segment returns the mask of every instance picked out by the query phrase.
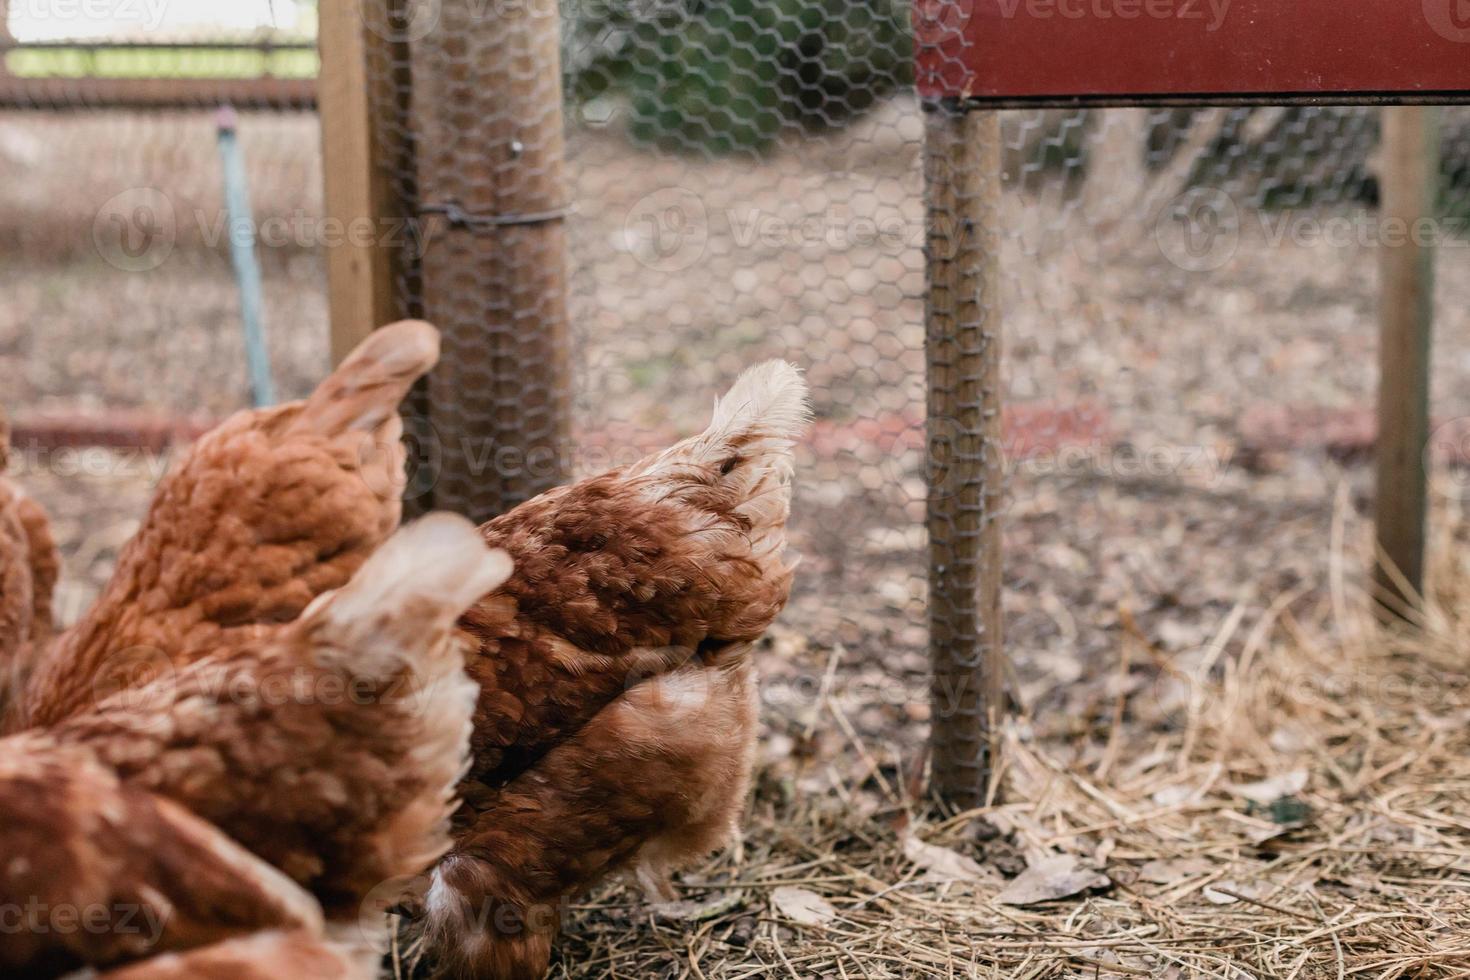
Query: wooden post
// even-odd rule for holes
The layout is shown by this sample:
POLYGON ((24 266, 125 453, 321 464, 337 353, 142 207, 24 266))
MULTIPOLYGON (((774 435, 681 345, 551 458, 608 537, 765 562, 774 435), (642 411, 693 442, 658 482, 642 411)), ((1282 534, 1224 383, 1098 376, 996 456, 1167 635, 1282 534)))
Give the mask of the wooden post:
POLYGON ((1434 244, 1426 238, 1427 223, 1437 215, 1440 162, 1439 110, 1431 107, 1395 107, 1383 109, 1380 254, 1381 260, 1381 305, 1379 421, 1375 502, 1376 537, 1382 557, 1398 574, 1376 567, 1375 578, 1387 607, 1399 612, 1412 608, 1423 588, 1428 462, 1425 457, 1429 425, 1428 403, 1434 284, 1434 244))
POLYGON ((384 27, 392 23, 390 8, 404 0, 321 0, 319 7, 319 46, 321 62, 318 85, 318 106, 323 145, 324 207, 334 239, 326 250, 333 361, 338 362, 374 329, 410 313, 400 295, 411 239, 405 221, 410 215, 403 198, 403 183, 411 172, 411 147, 403 118, 408 93, 405 80, 392 75, 395 63, 406 74, 408 66, 407 48, 384 27))
POLYGON ((1003 703, 1003 647, 1000 597, 1002 564, 999 515, 1004 479, 1001 432, 999 237, 1002 144, 999 113, 946 102, 926 105, 925 173, 927 192, 927 328, 929 489, 928 503, 930 644, 933 669, 931 754, 934 792, 956 807, 981 806, 990 797, 1003 703))
POLYGON ((441 0, 436 23, 414 46, 415 122, 419 127, 419 209, 444 221, 423 259, 425 315, 444 332, 444 356, 430 380, 430 417, 443 454, 433 502, 481 521, 565 480, 569 468, 571 363, 567 305, 565 216, 569 205, 563 174, 563 128, 558 16, 556 3, 485 4, 478 0, 441 0))

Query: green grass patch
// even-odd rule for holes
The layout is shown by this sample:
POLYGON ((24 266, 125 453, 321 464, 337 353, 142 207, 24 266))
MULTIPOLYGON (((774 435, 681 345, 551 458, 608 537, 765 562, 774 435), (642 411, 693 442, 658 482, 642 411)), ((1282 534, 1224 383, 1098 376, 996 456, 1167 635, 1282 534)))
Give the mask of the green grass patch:
POLYGON ((319 66, 318 54, 311 50, 284 50, 265 52, 248 48, 200 50, 138 47, 125 50, 90 50, 83 48, 55 48, 10 51, 6 56, 6 68, 13 76, 34 78, 176 78, 249 79, 269 76, 296 79, 317 77, 319 66))

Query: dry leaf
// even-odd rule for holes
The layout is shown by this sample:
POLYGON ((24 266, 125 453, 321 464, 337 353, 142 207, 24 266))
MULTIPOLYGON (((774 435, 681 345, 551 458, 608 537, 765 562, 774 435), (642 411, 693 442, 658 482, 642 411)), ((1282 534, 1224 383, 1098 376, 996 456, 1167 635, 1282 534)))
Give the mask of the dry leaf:
POLYGON ((1172 807, 1182 804, 1194 796, 1196 791, 1193 787, 1175 785, 1162 788, 1153 794, 1152 799, 1155 804, 1160 807, 1172 807))
POLYGON ((1211 862, 1201 858, 1182 858, 1169 860, 1162 859, 1149 861, 1140 869, 1139 880, 1156 884, 1173 884, 1188 878, 1207 873, 1215 867, 1211 862))
POLYGON ((1215 905, 1228 905, 1237 903, 1241 899, 1235 896, 1216 889, 1222 889, 1252 898, 1257 897, 1260 890, 1256 885, 1244 884, 1231 880, 1218 882, 1215 886, 1207 886, 1202 893, 1205 899, 1215 905))
POLYGON ((912 862, 926 871, 931 879, 949 881, 980 880, 984 875, 984 871, 978 863, 968 857, 950 849, 926 843, 909 834, 905 839, 903 847, 905 856, 912 862))
POLYGON ((718 917, 738 907, 743 903, 744 893, 738 890, 733 891, 717 892, 702 900, 681 900, 656 904, 651 908, 658 918, 669 921, 698 922, 718 917))
POLYGON ((1110 886, 1112 881, 1104 875, 1091 869, 1079 866, 1075 856, 1062 855, 1045 859, 1035 864, 1008 885, 994 900, 1000 904, 1026 906, 1070 897, 1083 892, 1110 886))
POLYGON ((837 913, 831 904, 815 893, 805 889, 789 886, 775 888, 771 895, 772 907, 788 919, 802 926, 824 926, 835 920, 837 913))
POLYGON ((1279 841, 1292 835, 1302 828, 1302 825, 1272 825, 1265 827, 1254 829, 1247 835, 1247 840, 1254 846, 1266 849, 1266 845, 1279 841))
POLYGON ((1303 791, 1308 784, 1309 776, 1307 769, 1300 769, 1255 783, 1230 786, 1231 792, 1261 805, 1268 806, 1285 797, 1293 796, 1303 791))

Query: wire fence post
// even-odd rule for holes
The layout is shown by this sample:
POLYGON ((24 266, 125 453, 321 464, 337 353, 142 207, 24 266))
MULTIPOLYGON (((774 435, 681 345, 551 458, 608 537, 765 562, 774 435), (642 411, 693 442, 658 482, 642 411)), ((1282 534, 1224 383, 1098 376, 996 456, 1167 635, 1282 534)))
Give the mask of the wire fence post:
POLYGON ((555 3, 488 5, 472 0, 443 0, 422 38, 412 44, 420 213, 437 227, 422 259, 424 313, 444 334, 444 356, 430 379, 430 419, 443 456, 433 492, 435 507, 456 509, 477 520, 487 519, 565 480, 570 437, 571 379, 565 218, 568 202, 563 172, 564 145, 558 9, 555 3))
POLYGON ((1003 693, 1003 657, 1000 594, 1002 568, 999 511, 1002 502, 1004 471, 1001 436, 999 249, 1001 138, 999 113, 945 100, 926 103, 924 164, 927 199, 927 297, 926 304, 929 584, 929 617, 932 670, 932 762, 934 791, 951 805, 966 808, 984 805, 992 795, 1003 693))
POLYGON ((1380 253, 1381 295, 1379 426, 1374 514, 1380 559, 1374 574, 1383 608, 1395 614, 1403 615, 1416 605, 1423 586, 1428 477, 1430 352, 1434 315, 1435 247, 1423 224, 1437 216, 1440 166, 1440 110, 1433 107, 1391 107, 1383 109, 1381 218, 1385 229, 1380 253))

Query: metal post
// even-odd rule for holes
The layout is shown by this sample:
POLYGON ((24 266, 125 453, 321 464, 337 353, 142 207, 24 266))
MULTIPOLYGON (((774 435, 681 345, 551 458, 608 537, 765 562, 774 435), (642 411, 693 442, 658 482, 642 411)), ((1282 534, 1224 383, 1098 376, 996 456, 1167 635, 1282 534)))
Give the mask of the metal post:
POLYGON ((262 278, 255 250, 256 239, 245 168, 237 137, 237 116, 233 109, 227 106, 219 109, 216 116, 218 141, 224 178, 227 226, 233 267, 239 290, 246 357, 253 402, 257 408, 274 404, 275 396, 264 323, 262 278))
POLYGON ((1440 165, 1439 109, 1431 107, 1394 107, 1383 109, 1382 187, 1380 251, 1381 303, 1379 422, 1375 503, 1376 535, 1382 558, 1394 569, 1375 568, 1375 580, 1386 608, 1401 614, 1414 606, 1422 593, 1426 526, 1429 413, 1428 404, 1434 285, 1435 248, 1426 225, 1437 213, 1440 165))
POLYGON ((932 746, 933 790, 959 808, 983 805, 990 797, 997 760, 999 722, 1003 708, 1003 656, 1000 596, 1002 567, 999 510, 1002 504, 1004 469, 1001 440, 999 238, 1002 141, 998 111, 973 109, 949 100, 926 105, 925 173, 927 190, 927 326, 929 490, 928 502, 930 643, 932 662, 932 746))

